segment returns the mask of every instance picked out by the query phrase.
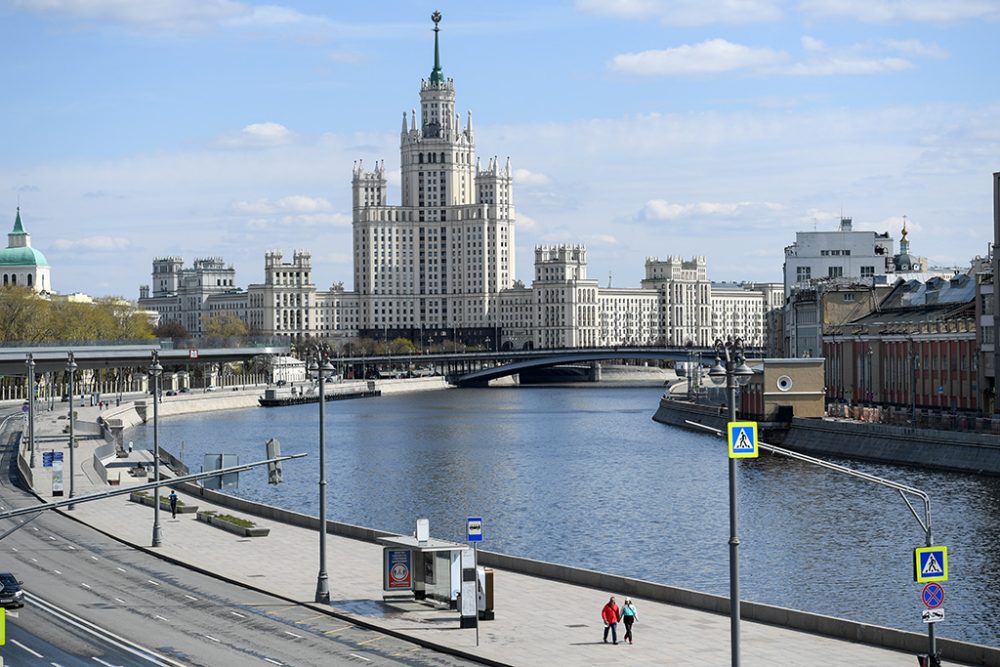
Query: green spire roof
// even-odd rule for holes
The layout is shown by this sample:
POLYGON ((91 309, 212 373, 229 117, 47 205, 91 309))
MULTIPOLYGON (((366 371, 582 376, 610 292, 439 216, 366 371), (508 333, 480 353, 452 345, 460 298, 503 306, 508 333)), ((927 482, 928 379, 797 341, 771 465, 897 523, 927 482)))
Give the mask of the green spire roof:
POLYGON ((441 19, 441 15, 439 11, 435 11, 432 15, 432 20, 434 23, 435 41, 434 50, 434 67, 430 76, 431 83, 442 83, 444 79, 440 64, 438 36, 439 30, 439 23, 441 19))
POLYGON ((12 230, 11 234, 27 234, 23 228, 22 222, 20 216, 19 207, 18 207, 15 221, 13 230, 12 230))

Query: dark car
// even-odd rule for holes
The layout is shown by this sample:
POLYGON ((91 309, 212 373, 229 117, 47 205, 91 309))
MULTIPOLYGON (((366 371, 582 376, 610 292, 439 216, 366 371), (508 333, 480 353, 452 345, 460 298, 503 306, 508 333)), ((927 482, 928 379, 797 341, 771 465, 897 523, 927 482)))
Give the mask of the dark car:
POLYGON ((283 380, 278 380, 276 383, 277 386, 284 386, 286 385, 286 381, 282 379, 283 380))
POLYGON ((187 387, 182 387, 178 390, 179 392, 180 393, 189 393, 189 388, 187 387))
POLYGON ((24 593, 21 587, 22 583, 12 573, 0 573, 0 607, 9 608, 19 608, 24 606, 24 593))

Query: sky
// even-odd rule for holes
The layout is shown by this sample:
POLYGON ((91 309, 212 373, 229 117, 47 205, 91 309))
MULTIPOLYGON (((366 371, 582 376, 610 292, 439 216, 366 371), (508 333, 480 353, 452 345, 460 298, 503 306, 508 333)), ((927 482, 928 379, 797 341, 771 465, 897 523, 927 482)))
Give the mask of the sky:
POLYGON ((352 284, 350 172, 355 161, 386 161, 390 204, 399 204, 399 131, 402 113, 418 106, 420 83, 433 69, 432 11, 441 11, 441 65, 456 87, 456 110, 472 111, 478 157, 511 159, 515 180, 517 277, 530 284, 536 245, 583 244, 588 249, 589 277, 617 287, 639 287, 646 257, 705 256, 714 281, 781 281, 784 250, 800 231, 835 230, 842 215, 854 218, 854 229, 888 231, 897 242, 905 216, 913 254, 928 257, 932 266, 966 266, 993 241, 992 176, 1000 167, 1000 81, 993 67, 1000 59, 1000 0, 581 0, 561 2, 287 2, 272 5, 241 0, 0 0, 0 76, 4 89, 0 126, 0 221, 12 228, 18 204, 33 245, 48 257, 56 292, 136 298, 155 257, 221 257, 235 268, 239 286, 263 280, 264 253, 270 249, 311 251, 317 288, 352 284))

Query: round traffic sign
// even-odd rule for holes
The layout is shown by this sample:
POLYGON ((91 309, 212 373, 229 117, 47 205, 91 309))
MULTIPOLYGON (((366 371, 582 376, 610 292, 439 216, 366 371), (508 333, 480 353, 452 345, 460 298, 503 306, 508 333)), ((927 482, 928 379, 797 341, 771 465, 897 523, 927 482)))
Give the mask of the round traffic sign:
POLYGON ((943 603, 944 597, 944 589, 939 583, 931 582, 924 587, 922 593, 922 600, 925 606, 931 609, 939 608, 943 603))

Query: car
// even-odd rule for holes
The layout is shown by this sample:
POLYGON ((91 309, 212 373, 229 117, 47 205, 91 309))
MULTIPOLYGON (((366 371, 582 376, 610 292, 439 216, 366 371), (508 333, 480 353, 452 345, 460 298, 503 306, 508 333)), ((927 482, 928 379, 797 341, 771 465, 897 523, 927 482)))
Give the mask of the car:
POLYGON ((182 387, 177 391, 182 394, 187 393, 189 393, 189 388, 185 386, 186 387, 182 387))
POLYGON ((6 572, 0 572, 0 606, 4 608, 20 608, 24 606, 24 592, 21 587, 23 582, 17 579, 12 573, 6 572))
POLYGON ((286 380, 285 380, 281 379, 283 380, 278 380, 276 383, 277 386, 285 386, 286 384, 286 380))
POLYGON ((164 394, 167 396, 173 396, 177 395, 177 392, 173 390, 169 390, 164 394))

